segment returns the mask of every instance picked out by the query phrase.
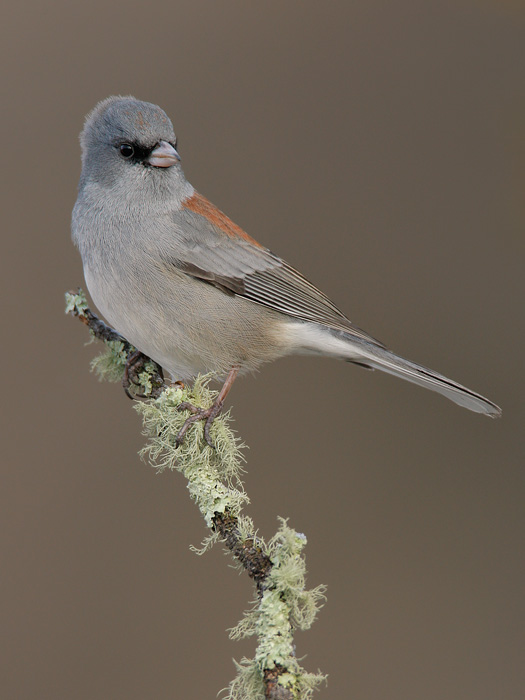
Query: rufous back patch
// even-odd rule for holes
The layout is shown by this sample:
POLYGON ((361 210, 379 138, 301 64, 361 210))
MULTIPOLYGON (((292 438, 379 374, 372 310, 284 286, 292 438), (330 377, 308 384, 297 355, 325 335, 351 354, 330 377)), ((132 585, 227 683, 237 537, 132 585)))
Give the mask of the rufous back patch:
POLYGON ((182 202, 182 206, 187 209, 206 218, 211 223, 232 238, 239 237, 260 248, 262 247, 258 242, 251 237, 238 226, 213 204, 203 196, 196 192, 190 197, 182 202))

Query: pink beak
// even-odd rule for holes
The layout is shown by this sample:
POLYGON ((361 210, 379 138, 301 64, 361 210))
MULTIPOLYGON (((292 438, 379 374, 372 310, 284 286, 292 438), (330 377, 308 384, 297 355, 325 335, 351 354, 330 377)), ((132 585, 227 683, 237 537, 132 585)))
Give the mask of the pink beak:
POLYGON ((180 156, 172 145, 165 141, 160 141, 159 143, 151 153, 145 162, 152 166, 165 168, 170 167, 180 162, 180 156))

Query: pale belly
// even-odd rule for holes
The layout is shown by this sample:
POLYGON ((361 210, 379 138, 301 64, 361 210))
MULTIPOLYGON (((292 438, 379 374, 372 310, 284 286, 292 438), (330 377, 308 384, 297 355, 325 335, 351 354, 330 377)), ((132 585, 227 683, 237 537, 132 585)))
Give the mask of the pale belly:
POLYGON ((88 288, 97 308, 111 325, 139 350, 156 361, 176 379, 190 379, 199 373, 214 372, 223 377, 235 364, 243 372, 254 370, 263 363, 287 354, 288 349, 283 344, 284 330, 287 322, 285 317, 238 297, 232 297, 203 282, 190 278, 182 273, 175 272, 170 277, 153 275, 146 281, 130 276, 110 274, 108 269, 95 276, 85 267, 84 272, 88 288))

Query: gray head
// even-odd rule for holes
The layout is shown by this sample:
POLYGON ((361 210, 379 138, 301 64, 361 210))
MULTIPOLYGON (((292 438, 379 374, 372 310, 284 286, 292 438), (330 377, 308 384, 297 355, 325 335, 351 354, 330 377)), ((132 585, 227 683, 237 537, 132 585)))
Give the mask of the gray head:
POLYGON ((112 96, 99 103, 87 117, 80 139, 82 151, 82 172, 80 188, 89 181, 94 181, 107 187, 111 187, 125 180, 129 189, 136 185, 142 188, 148 181, 155 187, 164 185, 175 184, 177 180, 184 179, 179 163, 180 159, 176 151, 176 138, 171 121, 163 110, 157 106, 131 97, 112 96))

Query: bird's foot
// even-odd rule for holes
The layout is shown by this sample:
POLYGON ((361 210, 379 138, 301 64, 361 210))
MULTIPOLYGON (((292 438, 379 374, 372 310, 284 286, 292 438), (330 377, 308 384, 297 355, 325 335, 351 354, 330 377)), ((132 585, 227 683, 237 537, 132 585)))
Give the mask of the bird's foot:
MULTIPOLYGON (((125 366, 122 382, 122 385, 127 396, 132 400, 139 399, 149 399, 155 396, 155 394, 147 395, 139 392, 135 390, 131 391, 132 385, 135 387, 142 387, 143 385, 140 379, 140 374, 145 368, 146 362, 153 362, 149 357, 145 355, 140 351, 136 350, 128 356, 125 366)), ((162 368, 155 362, 157 370, 157 376, 153 377, 153 383, 156 389, 161 387, 164 383, 164 378, 162 368)))
POLYGON ((183 402, 176 408, 180 411, 189 410, 191 414, 184 423, 176 438, 177 447, 181 445, 187 431, 192 424, 198 421, 205 421, 204 430, 204 436, 208 445, 213 448, 215 447, 211 439, 210 433, 210 429, 215 419, 220 413, 223 407, 224 402, 239 371, 239 367, 235 364, 230 371, 214 403, 208 409, 199 408, 188 402, 183 402))
POLYGON ((220 413, 223 407, 224 401, 217 399, 213 405, 206 409, 196 407, 192 404, 188 402, 183 402, 177 406, 177 410, 182 411, 189 410, 191 414, 184 423, 176 438, 177 447, 181 445, 184 439, 186 433, 192 424, 199 421, 205 421, 204 428, 204 436, 207 443, 210 447, 215 448, 210 435, 210 429, 215 419, 220 413))

